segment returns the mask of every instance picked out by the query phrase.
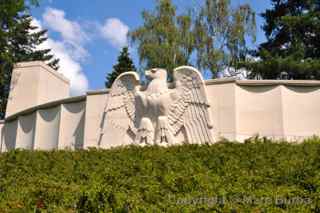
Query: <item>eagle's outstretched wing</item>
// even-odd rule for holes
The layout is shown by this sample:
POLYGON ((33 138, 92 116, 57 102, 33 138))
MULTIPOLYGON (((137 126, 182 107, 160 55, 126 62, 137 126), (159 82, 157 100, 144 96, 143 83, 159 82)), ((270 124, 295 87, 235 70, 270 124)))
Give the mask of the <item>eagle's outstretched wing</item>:
POLYGON ((131 136, 132 141, 136 133, 137 125, 137 117, 135 101, 135 95, 137 88, 139 85, 139 75, 135 72, 127 72, 120 75, 114 82, 111 88, 106 105, 102 125, 102 130, 100 137, 100 147, 104 148, 108 148, 111 146, 120 145, 124 145, 124 142, 130 140, 130 138, 125 138, 131 136))
POLYGON ((169 118, 169 124, 172 130, 174 135, 177 135, 180 131, 184 131, 187 137, 187 143, 213 143, 213 139, 212 134, 210 130, 212 127, 209 108, 210 106, 207 98, 204 81, 200 73, 195 68, 187 66, 183 66, 175 69, 174 72, 174 78, 176 86, 176 96, 177 98, 171 106, 170 105, 168 120, 169 118))

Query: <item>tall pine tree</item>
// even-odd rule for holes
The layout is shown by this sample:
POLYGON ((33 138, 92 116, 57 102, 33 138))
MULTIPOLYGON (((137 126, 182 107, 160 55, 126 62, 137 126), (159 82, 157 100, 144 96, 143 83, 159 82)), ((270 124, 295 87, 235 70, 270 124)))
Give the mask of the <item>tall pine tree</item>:
POLYGON ((136 71, 135 65, 130 57, 128 50, 128 47, 123 47, 123 48, 119 56, 118 55, 118 60, 117 64, 113 66, 113 71, 107 75, 105 85, 108 88, 110 88, 117 77, 122 73, 130 71, 136 71))
POLYGON ((263 29, 267 37, 267 41, 261 44, 255 55, 259 57, 262 60, 255 62, 248 62, 243 64, 248 68, 253 71, 253 75, 259 75, 267 79, 279 78, 282 73, 287 73, 289 78, 298 79, 320 79, 320 0, 272 0, 273 7, 271 9, 267 9, 261 16, 266 20, 263 29))
POLYGON ((39 31, 36 27, 31 25, 32 19, 29 9, 30 6, 39 4, 37 0, 4 0, 0 2, 0 119, 4 119, 7 100, 10 89, 10 84, 13 65, 18 62, 39 60, 48 62, 48 64, 56 70, 58 67, 58 60, 53 58, 49 49, 41 50, 37 50, 37 46, 46 40, 46 31, 44 30, 39 31))

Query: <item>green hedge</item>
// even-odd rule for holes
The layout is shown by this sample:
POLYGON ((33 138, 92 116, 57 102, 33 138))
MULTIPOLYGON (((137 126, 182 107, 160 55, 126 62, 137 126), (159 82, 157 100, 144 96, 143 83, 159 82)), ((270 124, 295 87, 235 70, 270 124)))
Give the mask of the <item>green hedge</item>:
POLYGON ((291 144, 284 142, 272 142, 265 139, 256 139, 243 144, 232 142, 223 141, 210 146, 204 145, 186 145, 167 148, 155 147, 128 147, 105 150, 92 149, 87 151, 54 151, 50 152, 34 151, 13 151, 0 155, 0 212, 177 212, 320 212, 320 139, 314 138, 299 144, 291 144))

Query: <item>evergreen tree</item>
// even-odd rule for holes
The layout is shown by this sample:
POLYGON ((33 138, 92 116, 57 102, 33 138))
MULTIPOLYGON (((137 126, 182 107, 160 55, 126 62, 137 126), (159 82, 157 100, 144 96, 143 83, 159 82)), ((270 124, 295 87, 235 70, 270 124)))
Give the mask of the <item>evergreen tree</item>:
POLYGON ((118 61, 116 65, 113 66, 113 71, 107 75, 105 85, 107 88, 111 88, 112 85, 116 78, 122 73, 130 71, 136 71, 136 69, 132 60, 130 57, 128 50, 128 47, 123 47, 123 48, 117 60, 118 61))
POLYGON ((38 4, 38 0, 5 0, 0 2, 0 119, 4 118, 7 100, 10 88, 11 75, 14 63, 25 61, 31 61, 38 60, 47 61, 49 65, 55 69, 58 69, 58 60, 54 59, 53 55, 49 54, 50 50, 49 49, 43 50, 37 50, 36 47, 47 39, 45 30, 38 31, 36 27, 31 25, 32 18, 29 11, 29 6, 38 4))
POLYGON ((298 79, 320 79, 320 13, 320 0, 272 0, 273 7, 271 9, 267 9, 262 15, 265 19, 265 23, 263 27, 267 38, 267 41, 261 44, 258 50, 254 55, 259 57, 261 60, 254 62, 246 62, 242 64, 253 71, 253 76, 258 74, 267 79, 278 78, 283 73, 287 73, 289 78, 298 79))

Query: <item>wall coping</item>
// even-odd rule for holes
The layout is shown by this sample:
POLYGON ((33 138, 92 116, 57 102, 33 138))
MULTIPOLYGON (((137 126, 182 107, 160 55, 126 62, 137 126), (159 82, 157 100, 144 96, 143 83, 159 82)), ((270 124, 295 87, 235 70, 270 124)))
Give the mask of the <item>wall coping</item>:
MULTIPOLYGON (((205 82, 206 86, 219 84, 234 83, 241 86, 275 86, 279 85, 294 86, 305 87, 320 86, 320 81, 314 80, 237 80, 234 78, 226 78, 222 79, 218 79, 206 80, 205 82)), ((38 110, 44 109, 57 106, 63 104, 78 102, 85 101, 88 96, 93 95, 97 95, 108 94, 110 91, 110 89, 100 89, 102 90, 87 91, 86 95, 71 97, 66 98, 57 100, 32 107, 21 111, 7 117, 4 121, 0 121, 1 122, 11 121, 22 115, 28 114, 38 110)), ((34 61, 29 63, 35 63, 34 61)))
POLYGON ((66 104, 71 103, 85 101, 87 97, 88 96, 93 95, 108 94, 110 91, 110 89, 103 89, 99 90, 89 91, 86 93, 86 95, 70 97, 62 99, 57 100, 50 102, 34 106, 23 110, 9 116, 5 118, 4 122, 9 121, 11 121, 22 115, 28 114, 38 110, 44 109, 57 106, 62 104, 66 104))
POLYGON ((252 86, 256 86, 275 85, 281 85, 292 86, 309 87, 316 86, 320 86, 320 81, 314 80, 239 80, 235 82, 239 85, 252 86))
POLYGON ((44 69, 50 73, 51 74, 68 84, 70 84, 70 80, 68 79, 62 74, 57 71, 54 70, 42 61, 31 61, 29 62, 24 62, 16 63, 14 66, 14 68, 18 68, 35 67, 40 67, 44 69))
POLYGON ((85 94, 89 95, 93 95, 108 94, 110 91, 110 89, 98 89, 100 90, 95 90, 89 91, 85 94))
POLYGON ((320 86, 320 81, 318 80, 238 80, 235 78, 224 78, 222 79, 214 79, 206 80, 205 83, 207 85, 211 85, 229 83, 234 83, 241 86, 274 86, 278 85, 295 86, 307 87, 316 86, 320 86))
MULTIPOLYGON (((237 85, 250 86, 256 86, 277 85, 281 85, 302 86, 320 86, 320 80, 238 80, 235 78, 231 77, 229 78, 215 79, 205 80, 205 84, 208 85, 220 84, 231 83, 236 83, 237 85)), ((89 91, 88 90, 87 95, 91 95, 108 94, 110 91, 110 89, 101 89, 99 90, 95 90, 89 91)))
POLYGON ((206 80, 204 81, 206 85, 222 84, 229 83, 235 83, 237 81, 236 78, 231 77, 229 78, 213 79, 206 80))
POLYGON ((38 110, 46 109, 52 107, 59 106, 57 105, 72 103, 84 101, 86 100, 86 95, 84 95, 82 96, 68 97, 68 98, 56 100, 51 102, 46 103, 34 106, 18 112, 5 118, 5 122, 14 120, 18 117, 23 115, 32 113, 38 110))

